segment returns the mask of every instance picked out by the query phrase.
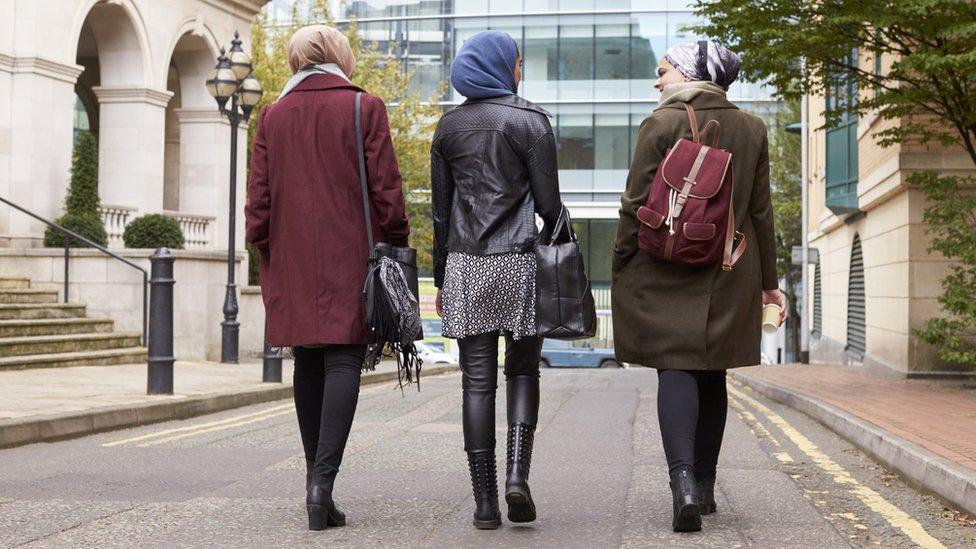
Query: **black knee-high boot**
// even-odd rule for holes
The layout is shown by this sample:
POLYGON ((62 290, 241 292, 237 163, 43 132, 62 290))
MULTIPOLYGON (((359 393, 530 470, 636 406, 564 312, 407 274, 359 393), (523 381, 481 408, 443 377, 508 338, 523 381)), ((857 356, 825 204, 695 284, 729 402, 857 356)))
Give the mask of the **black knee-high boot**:
POLYGON ((507 337, 505 371, 507 382, 507 407, 508 425, 505 499, 508 506, 508 517, 512 522, 525 523, 536 520, 536 509, 528 483, 536 425, 538 421, 539 393, 539 366, 542 338, 524 338, 517 341, 507 337))
POLYGON ((475 505, 473 524, 480 529, 494 529, 500 527, 501 521, 498 505, 497 476, 495 460, 495 393, 497 385, 497 353, 498 331, 459 339, 460 359, 463 395, 462 409, 464 441, 468 459, 475 505))

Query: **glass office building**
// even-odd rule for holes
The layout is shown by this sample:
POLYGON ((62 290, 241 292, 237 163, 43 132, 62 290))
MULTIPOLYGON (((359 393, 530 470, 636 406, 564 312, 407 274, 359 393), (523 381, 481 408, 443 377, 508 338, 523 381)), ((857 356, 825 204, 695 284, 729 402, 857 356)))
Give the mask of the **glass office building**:
MULTIPOLYGON (((553 113, 552 124, 557 136, 561 192, 573 215, 580 239, 588 253, 587 266, 596 287, 609 286, 611 245, 615 234, 619 198, 624 186, 638 128, 654 107, 660 94, 653 87, 658 59, 671 44, 701 38, 685 28, 699 22, 688 0, 356 0, 349 3, 335 1, 331 10, 341 25, 356 18, 363 36, 397 58, 415 74, 414 89, 449 108, 464 99, 443 83, 448 81, 451 60, 466 38, 484 29, 504 31, 514 37, 524 57, 524 79, 519 93, 553 113)), ((729 91, 729 97, 742 108, 767 116, 777 107, 769 89, 756 84, 737 82, 729 91)), ((287 17, 293 0, 277 0, 271 5, 277 15, 287 17)), ((597 300, 607 301, 605 292, 597 300)))

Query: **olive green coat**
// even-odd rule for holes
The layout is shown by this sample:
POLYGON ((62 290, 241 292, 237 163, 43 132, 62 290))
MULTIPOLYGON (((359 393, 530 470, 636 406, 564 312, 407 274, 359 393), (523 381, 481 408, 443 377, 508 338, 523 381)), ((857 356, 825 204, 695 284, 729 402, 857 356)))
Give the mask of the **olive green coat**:
POLYGON ((768 149, 765 125, 759 117, 741 111, 726 99, 724 91, 711 83, 695 82, 667 87, 657 108, 641 125, 626 188, 621 198, 620 221, 614 247, 612 274, 613 327, 617 359, 658 369, 719 370, 760 363, 761 290, 777 288, 776 251, 769 183, 768 149), (667 150, 681 137, 691 139, 690 125, 682 102, 689 102, 696 111, 700 127, 713 118, 721 124, 719 147, 731 151, 734 178, 733 201, 736 228, 745 234, 748 248, 730 272, 723 272, 720 264, 704 267, 683 266, 657 259, 637 249, 638 220, 635 213, 647 200, 650 184, 667 150))

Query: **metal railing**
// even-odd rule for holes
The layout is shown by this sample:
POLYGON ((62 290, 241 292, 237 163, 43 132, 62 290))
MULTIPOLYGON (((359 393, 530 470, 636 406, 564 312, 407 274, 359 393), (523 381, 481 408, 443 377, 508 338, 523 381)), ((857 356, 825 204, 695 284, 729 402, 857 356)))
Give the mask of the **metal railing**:
POLYGON ((68 303, 70 264, 70 239, 75 239, 141 272, 143 277, 142 341, 144 347, 147 343, 147 318, 149 274, 146 269, 110 251, 104 247, 78 234, 36 214, 0 196, 0 201, 17 210, 43 223, 56 230, 60 231, 64 238, 64 292, 63 302, 68 303))

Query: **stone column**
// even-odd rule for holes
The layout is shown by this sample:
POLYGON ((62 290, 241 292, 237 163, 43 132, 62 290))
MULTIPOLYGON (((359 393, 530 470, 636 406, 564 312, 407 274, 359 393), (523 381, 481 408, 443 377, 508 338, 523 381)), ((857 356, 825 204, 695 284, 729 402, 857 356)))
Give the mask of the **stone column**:
POLYGON ((127 86, 102 86, 93 88, 100 105, 99 138, 99 189, 102 203, 138 208, 138 215, 161 212, 163 208, 164 182, 165 128, 165 108, 173 94, 169 91, 127 86))
MULTIPOLYGON (((176 110, 180 125, 180 212, 216 217, 211 228, 210 249, 227 249, 229 197, 230 127, 226 117, 220 115, 215 104, 213 108, 185 108, 176 110)), ((246 147, 247 131, 243 124, 238 137, 238 168, 237 250, 243 250, 243 208, 246 198, 247 151, 246 147)))
MULTIPOLYGON (((62 205, 69 178, 73 138, 74 85, 82 70, 81 66, 56 62, 42 57, 17 57, 0 54, 0 195, 44 217, 54 219, 62 213, 62 205)), ((38 245, 46 228, 43 224, 0 205, 0 245, 38 245)))

